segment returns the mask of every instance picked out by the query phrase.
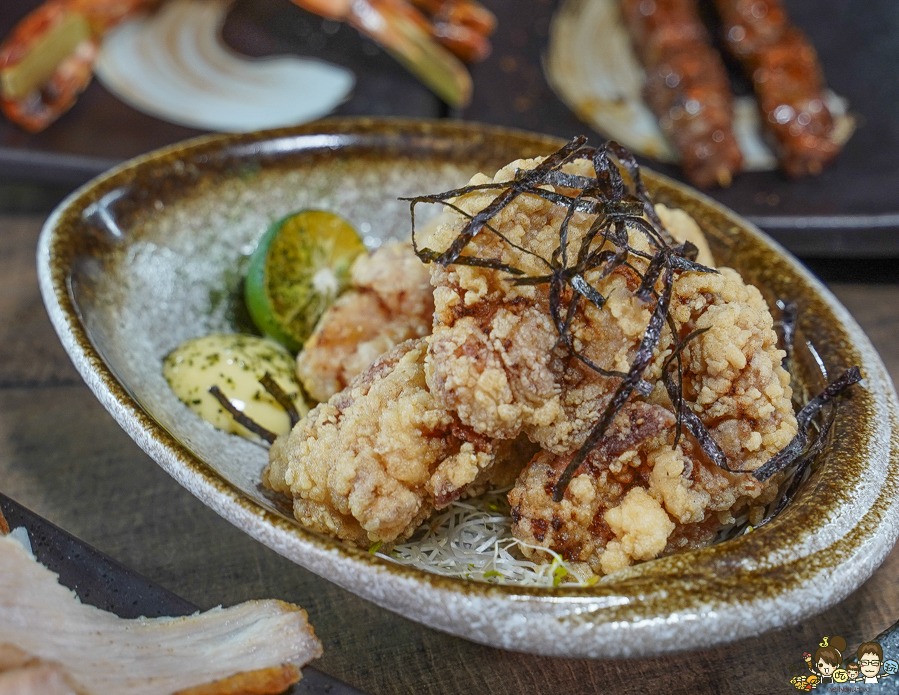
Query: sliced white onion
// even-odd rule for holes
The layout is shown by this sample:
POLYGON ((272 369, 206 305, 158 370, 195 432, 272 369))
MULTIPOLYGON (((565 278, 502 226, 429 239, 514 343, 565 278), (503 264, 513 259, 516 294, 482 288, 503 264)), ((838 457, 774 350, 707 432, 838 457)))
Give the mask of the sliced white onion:
MULTIPOLYGON (((622 17, 617 0, 567 0, 554 17, 545 67, 548 80, 561 99, 584 121, 598 131, 635 152, 665 162, 676 162, 680 157, 659 128, 656 117, 642 98, 645 73, 634 51, 630 37, 622 17)), ((751 96, 736 98, 734 106, 734 133, 743 155, 745 170, 771 170, 777 167, 776 157, 766 142, 756 104, 751 96)), ((828 90, 825 94, 828 106, 837 121, 833 139, 843 145, 854 129, 854 120, 848 113, 848 103, 828 90)))
POLYGON ((326 114, 347 97, 355 81, 351 71, 317 60, 292 57, 253 59, 239 56, 223 44, 219 33, 232 0, 170 0, 156 14, 124 23, 105 36, 95 71, 105 87, 136 109, 169 121, 201 129, 238 132, 292 125, 316 119, 326 114))

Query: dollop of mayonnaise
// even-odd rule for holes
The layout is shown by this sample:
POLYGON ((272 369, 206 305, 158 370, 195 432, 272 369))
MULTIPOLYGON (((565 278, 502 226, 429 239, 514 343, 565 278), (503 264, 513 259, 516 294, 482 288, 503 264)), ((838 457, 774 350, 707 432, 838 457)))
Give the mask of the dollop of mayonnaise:
POLYGON ((276 434, 287 434, 291 428, 289 415, 266 390, 259 381, 267 371, 294 403, 300 415, 304 416, 308 410, 295 376, 294 358, 286 349, 268 339, 240 334, 215 334, 187 340, 164 358, 163 374, 177 397, 200 416, 220 430, 241 435, 256 442, 260 438, 236 422, 209 391, 213 385, 217 386, 235 408, 260 425, 276 434))

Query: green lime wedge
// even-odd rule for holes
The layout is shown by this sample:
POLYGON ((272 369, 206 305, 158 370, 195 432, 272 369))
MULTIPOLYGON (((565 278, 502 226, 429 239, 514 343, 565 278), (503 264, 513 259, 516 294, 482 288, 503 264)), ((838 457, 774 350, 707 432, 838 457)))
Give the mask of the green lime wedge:
POLYGON ((245 285, 245 298, 248 310, 255 324, 263 333, 296 352, 301 348, 322 315, 349 283, 351 265, 354 259, 366 249, 356 230, 346 221, 333 213, 317 210, 303 210, 283 218, 268 229, 251 257, 245 285))

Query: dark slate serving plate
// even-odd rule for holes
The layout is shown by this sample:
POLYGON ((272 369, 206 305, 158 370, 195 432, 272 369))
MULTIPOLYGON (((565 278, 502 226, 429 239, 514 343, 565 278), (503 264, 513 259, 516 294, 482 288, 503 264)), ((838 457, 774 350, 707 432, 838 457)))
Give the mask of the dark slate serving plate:
MULTIPOLYGON (((792 182, 776 172, 742 174, 728 190, 713 191, 710 195, 764 229, 795 253, 809 257, 899 257, 899 129, 899 70, 899 4, 892 0, 784 0, 795 23, 810 36, 819 53, 830 86, 849 101, 860 125, 838 160, 821 176, 792 182)), ((358 80, 351 98, 334 112, 339 115, 406 116, 431 119, 451 115, 444 105, 385 52, 347 26, 329 22, 298 8, 289 0, 237 0, 224 27, 225 40, 236 50, 254 56, 288 53, 317 56, 355 71, 358 80)), ((31 180, 75 186, 135 155, 196 135, 201 132, 155 119, 125 105, 94 81, 73 109, 43 133, 29 136, 0 117, 0 179, 31 180)), ((541 57, 546 49, 550 20, 560 0, 528 3, 528 11, 522 13, 519 0, 481 0, 499 17, 492 56, 472 69, 474 92, 471 105, 453 117, 567 137, 589 131, 552 92, 541 72, 541 57)), ((19 0, 0 9, 0 36, 5 36, 20 17, 43 0, 19 0)), ((682 178, 677 168, 644 161, 648 165, 676 178, 682 178)), ((746 88, 736 80, 736 90, 746 88)))
POLYGON ((744 215, 790 247, 812 256, 816 250, 822 255, 899 254, 899 122, 899 70, 899 4, 892 0, 868 0, 862 4, 848 0, 785 0, 794 22, 808 33, 818 52, 830 87, 848 100, 859 126, 834 164, 819 177, 790 181, 776 173, 745 174, 731 189, 713 194, 716 199, 744 215))
MULTIPOLYGON (((11 499, 0 493, 0 510, 12 529, 21 526, 27 529, 36 559, 58 575, 60 583, 74 590, 82 602, 113 613, 123 618, 174 616, 189 615, 198 611, 196 606, 152 582, 84 543, 11 499)), ((303 679, 289 690, 286 695, 365 695, 359 691, 311 666, 303 668, 303 679)))
MULTIPOLYGON (((859 125, 837 160, 821 176, 791 181, 779 172, 741 173, 729 189, 710 191, 712 197, 750 220, 801 257, 849 257, 899 256, 899 118, 899 70, 899 4, 892 0, 783 0, 795 24, 805 31, 817 49, 830 87, 847 99, 859 125)), ((530 13, 514 12, 514 0, 485 0, 499 16, 500 27, 494 39, 495 50, 492 58, 472 69, 475 87, 472 105, 463 113, 466 118, 543 132, 567 138, 589 130, 568 109, 547 85, 538 60, 547 48, 549 19, 561 1, 532 3, 530 13)), ((685 181, 678 168, 643 158, 641 163, 674 178, 685 181)), ((735 92, 747 93, 751 86, 733 71, 731 75, 735 92)))
MULTIPOLYGON (((287 54, 315 56, 350 69, 356 74, 357 82, 350 99, 339 107, 334 113, 423 117, 439 117, 447 112, 443 104, 383 50, 348 26, 328 21, 301 9, 288 0, 236 0, 224 27, 225 41, 241 53, 252 56, 287 54)), ((72 109, 42 133, 27 134, 0 115, 0 179, 21 179, 74 186, 84 183, 114 165, 143 153, 198 135, 203 131, 167 122, 139 112, 113 95, 94 79, 72 109)), ((5 38, 20 19, 45 0, 17 0, 0 5, 0 39, 5 38)))

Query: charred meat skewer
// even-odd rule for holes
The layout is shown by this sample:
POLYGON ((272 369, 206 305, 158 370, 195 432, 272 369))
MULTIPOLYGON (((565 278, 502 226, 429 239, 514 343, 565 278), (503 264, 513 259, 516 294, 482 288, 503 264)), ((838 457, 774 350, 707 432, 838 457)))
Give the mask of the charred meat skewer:
POLYGON ((732 130, 733 104, 729 83, 721 58, 710 44, 709 36, 698 15, 694 0, 621 0, 622 11, 647 75, 645 94, 648 103, 658 118, 663 131, 681 155, 683 168, 690 181, 700 187, 727 186, 742 166, 742 157, 732 130))
POLYGON ((781 166, 787 174, 794 177, 819 174, 827 163, 839 152, 840 146, 834 140, 834 119, 827 106, 823 93, 825 85, 821 69, 814 49, 806 37, 790 23, 780 0, 714 0, 724 26, 726 44, 729 50, 740 62, 753 83, 764 125, 774 137, 781 166))

